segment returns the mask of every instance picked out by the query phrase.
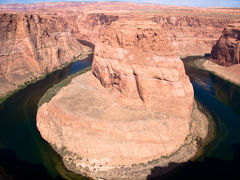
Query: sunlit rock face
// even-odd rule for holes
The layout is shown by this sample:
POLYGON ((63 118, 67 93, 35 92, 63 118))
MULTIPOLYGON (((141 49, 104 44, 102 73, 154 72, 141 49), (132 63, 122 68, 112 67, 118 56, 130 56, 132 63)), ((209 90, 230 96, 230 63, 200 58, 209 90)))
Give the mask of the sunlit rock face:
POLYGON ((204 12, 209 14, 204 16, 204 13, 199 13, 197 9, 193 10, 190 10, 188 15, 180 11, 178 15, 167 15, 157 16, 155 15, 152 19, 153 22, 155 22, 165 29, 168 38, 176 52, 176 54, 182 57, 186 56, 195 55, 203 55, 211 52, 211 48, 216 42, 223 30, 226 25, 235 22, 239 22, 239 18, 233 19, 235 18, 228 18, 223 15, 216 16, 210 9, 204 12))
POLYGON ((175 55, 175 52, 168 40, 164 31, 164 30, 153 24, 144 24, 147 22, 139 22, 136 24, 133 23, 129 25, 115 23, 113 27, 106 28, 105 32, 102 37, 99 43, 96 44, 92 72, 100 81, 104 87, 113 87, 121 92, 123 104, 131 106, 142 106, 142 107, 152 111, 157 111, 181 117, 190 117, 193 97, 193 89, 188 77, 186 75, 182 61, 175 55))
POLYGON ((49 72, 67 62, 81 51, 79 43, 74 38, 88 41, 94 44, 101 38, 105 28, 111 26, 112 23, 119 21, 132 22, 141 20, 149 23, 150 22, 164 29, 167 38, 170 42, 172 47, 175 51, 177 56, 183 57, 191 55, 203 55, 211 52, 212 47, 221 34, 224 27, 232 23, 240 22, 239 13, 238 9, 220 9, 162 6, 150 4, 118 3, 105 2, 99 3, 60 3, 49 3, 33 4, 29 5, 25 4, 0 5, 1 17, 1 36, 6 38, 1 39, 1 45, 0 50, 1 54, 0 59, 1 68, 0 81, 5 84, 0 89, 0 97, 17 88, 24 83, 49 72), (30 39, 23 39, 22 37, 30 39))
POLYGON ((240 62, 240 23, 234 23, 236 24, 231 24, 226 27, 223 31, 222 35, 221 36, 217 42, 213 47, 211 53, 211 57, 210 55, 211 60, 215 62, 220 65, 226 66, 230 66, 235 64, 239 64, 240 62))
POLYGON ((62 17, 51 15, 40 15, 29 13, 30 14, 22 13, 2 13, 0 16, 0 81, 2 85, 0 88, 0 96, 5 94, 23 84, 27 81, 30 81, 47 73, 52 71, 67 62, 69 62, 83 52, 83 46, 74 38, 70 35, 66 21, 62 17))

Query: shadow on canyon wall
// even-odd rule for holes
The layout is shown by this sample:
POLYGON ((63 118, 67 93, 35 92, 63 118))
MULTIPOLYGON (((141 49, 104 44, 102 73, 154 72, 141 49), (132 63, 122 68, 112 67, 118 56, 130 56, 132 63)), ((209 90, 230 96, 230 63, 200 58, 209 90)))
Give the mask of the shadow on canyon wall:
POLYGON ((169 167, 155 167, 151 170, 151 174, 146 178, 149 180, 155 180, 159 179, 163 180, 188 179, 190 180, 195 179, 193 180, 199 179, 203 180, 204 179, 240 179, 240 143, 239 143, 232 145, 232 149, 234 152, 234 156, 233 160, 221 160, 214 158, 206 158, 202 161, 190 161, 186 163, 170 163, 169 165, 170 167, 175 166, 179 167, 172 171, 167 174, 160 177, 158 175, 167 170, 169 167))
POLYGON ((92 43, 88 41, 77 39, 78 41, 79 42, 84 45, 89 47, 93 49, 94 52, 95 47, 96 46, 92 43))

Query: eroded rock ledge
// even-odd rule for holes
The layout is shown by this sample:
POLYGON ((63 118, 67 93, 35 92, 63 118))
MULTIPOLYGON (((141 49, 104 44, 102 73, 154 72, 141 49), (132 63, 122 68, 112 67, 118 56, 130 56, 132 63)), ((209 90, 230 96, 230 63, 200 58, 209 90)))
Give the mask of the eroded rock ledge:
POLYGON ((114 22, 110 27, 106 27, 102 37, 96 45, 92 70, 93 75, 89 72, 73 79, 71 83, 65 87, 49 102, 42 105, 39 109, 37 115, 37 126, 43 138, 49 142, 63 158, 65 165, 75 172, 95 178, 116 179, 144 179, 151 173, 151 169, 156 166, 166 167, 170 162, 184 162, 193 157, 197 150, 195 140, 197 136, 204 138, 207 133, 207 122, 205 117, 200 120, 196 120, 197 109, 193 107, 193 89, 188 77, 185 73, 183 63, 175 54, 164 32, 161 28, 138 21, 130 25, 114 22), (193 122, 198 125, 196 129, 193 122))

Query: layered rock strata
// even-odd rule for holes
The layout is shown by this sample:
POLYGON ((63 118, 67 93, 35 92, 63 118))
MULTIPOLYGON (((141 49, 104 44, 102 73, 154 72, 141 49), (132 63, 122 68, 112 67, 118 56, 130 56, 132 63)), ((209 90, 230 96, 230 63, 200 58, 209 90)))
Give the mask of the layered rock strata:
POLYGON ((203 16, 205 15, 200 13, 197 15, 188 15, 183 13, 182 15, 171 15, 153 16, 152 21, 158 24, 166 30, 167 36, 173 47, 176 51, 177 55, 183 57, 193 55, 204 55, 211 52, 212 47, 216 42, 220 35, 221 35, 222 31, 228 24, 236 22, 240 22, 240 18, 232 19, 234 18, 227 18, 223 16, 217 17, 213 15, 203 16))
POLYGON ((149 26, 141 22, 129 24, 120 24, 116 22, 105 29, 102 37, 96 45, 92 70, 93 75, 88 73, 75 78, 69 85, 65 87, 49 102, 42 105, 39 109, 37 115, 37 126, 43 138, 49 142, 62 156, 67 167, 74 171, 94 178, 121 179, 145 179, 153 167, 149 162, 165 157, 167 160, 160 161, 161 166, 167 166, 169 162, 183 162, 192 157, 196 151, 196 146, 187 146, 180 155, 176 153, 188 142, 192 145, 192 140, 190 136, 190 128, 193 100, 193 88, 185 72, 182 61, 177 57, 168 40, 164 31, 153 24, 149 26), (167 158, 175 154, 179 156, 172 158, 167 158), (133 167, 141 165, 140 169, 133 167))
POLYGON ((213 46, 210 57, 212 61, 213 61, 220 65, 225 66, 229 66, 240 63, 240 23, 234 23, 236 24, 231 24, 226 27, 223 31, 222 35, 221 36, 215 45, 213 46))
POLYGON ((16 14, 14 13, 6 13, 4 14, 0 14, 0 80, 1 84, 0 91, 0 96, 6 95, 9 92, 17 88, 21 85, 28 81, 31 81, 36 78, 44 75, 56 69, 66 62, 70 62, 75 57, 79 56, 84 50, 84 46, 69 34, 66 21, 62 18, 58 16, 48 15, 27 14, 21 13, 16 14))
POLYGON ((93 43, 96 43, 101 36, 103 32, 104 27, 111 25, 115 21, 128 23, 130 24, 136 21, 144 21, 151 24, 153 23, 158 26, 165 30, 167 38, 170 42, 172 47, 175 51, 178 56, 183 57, 193 55, 204 55, 211 52, 212 47, 216 42, 225 27, 229 24, 233 23, 240 22, 240 18, 227 18, 223 16, 217 17, 209 15, 210 16, 205 16, 200 13, 197 15, 192 15, 187 13, 183 11, 175 14, 162 14, 158 15, 153 13, 151 14, 135 14, 134 12, 127 14, 121 13, 115 14, 117 13, 95 13, 91 14, 87 13, 84 13, 80 15, 75 15, 67 16, 69 28, 70 28, 73 35, 81 39, 84 39, 93 43))
POLYGON ((142 21, 162 27, 165 31, 166 35, 177 55, 182 57, 192 55, 203 55, 210 52, 212 47, 220 35, 224 27, 228 24, 240 22, 240 14, 238 9, 218 9, 163 6, 147 4, 122 3, 45 3, 26 5, 22 5, 18 4, 14 5, 0 5, 0 11, 12 11, 12 13, 1 13, 0 18, 1 27, 0 66, 0 82, 4 84, 0 89, 0 96, 4 95, 8 92, 16 88, 24 83, 51 71, 78 54, 81 51, 78 43, 73 37, 83 40, 86 40, 94 44, 98 41, 102 34, 105 27, 109 26, 114 22, 123 22, 131 24, 131 22, 142 21), (26 38, 25 42, 23 42, 23 38, 26 38), (25 56, 23 58, 16 56, 25 56), (61 55, 61 58, 56 57, 61 55), (58 40, 54 37, 57 36, 58 40))
POLYGON ((193 94, 193 90, 188 77, 186 76, 182 61, 176 56, 174 50, 167 39, 165 32, 153 23, 145 25, 145 22, 137 22, 137 24, 132 23, 131 25, 119 24, 116 22, 116 26, 107 28, 100 41, 96 46, 93 64, 92 72, 100 81, 104 87, 114 87, 120 91, 122 96, 122 103, 131 106, 140 105, 144 108, 154 111, 169 113, 176 116, 185 117, 189 118, 192 106, 193 94))

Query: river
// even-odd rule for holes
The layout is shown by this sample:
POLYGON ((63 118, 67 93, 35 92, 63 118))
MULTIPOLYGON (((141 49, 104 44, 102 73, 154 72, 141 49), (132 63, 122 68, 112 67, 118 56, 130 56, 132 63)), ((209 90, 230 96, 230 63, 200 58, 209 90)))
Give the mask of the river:
MULTIPOLYGON (((61 70, 52 73, 42 80, 25 88, 12 96, 0 106, 0 178, 15 179, 85 179, 84 177, 75 174, 67 170, 62 163, 61 159, 41 137, 36 127, 36 120, 37 104, 44 93, 48 89, 68 76, 91 65, 92 61, 92 56, 83 60, 73 63, 61 70)), ((212 142, 204 148, 204 152, 197 160, 188 162, 169 175, 160 179, 193 178, 208 178, 239 177, 238 172, 240 168, 239 162, 240 156, 240 88, 235 86, 204 71, 194 68, 192 61, 186 60, 184 62, 186 71, 190 78, 194 88, 195 98, 198 101, 205 107, 206 107, 213 117, 216 125, 216 136, 212 142)))

